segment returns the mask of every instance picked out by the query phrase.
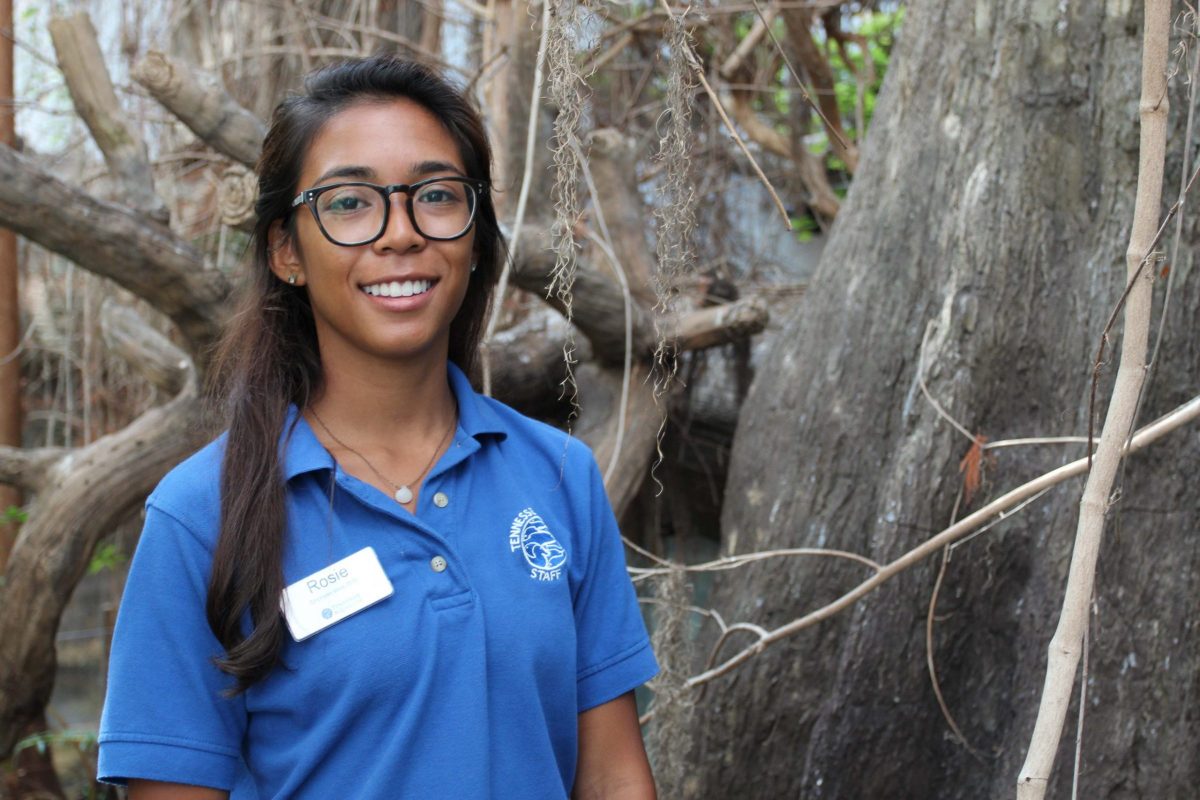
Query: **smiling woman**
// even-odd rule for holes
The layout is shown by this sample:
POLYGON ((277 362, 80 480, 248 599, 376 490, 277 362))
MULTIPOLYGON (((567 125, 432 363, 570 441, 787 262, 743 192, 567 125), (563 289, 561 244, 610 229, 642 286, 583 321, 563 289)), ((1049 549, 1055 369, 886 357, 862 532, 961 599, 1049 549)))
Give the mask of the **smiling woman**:
MULTIPOLYGON (((475 251, 474 217, 476 188, 487 184, 476 179, 464 184, 465 162, 442 122, 426 108, 408 99, 355 102, 328 121, 311 143, 299 176, 300 198, 311 213, 301 213, 289 229, 278 219, 269 228, 272 272, 284 281, 296 274, 298 283, 307 287, 327 381, 341 379, 327 374, 331 369, 343 374, 370 374, 389 365, 363 363, 373 359, 416 358, 427 352, 431 359, 423 368, 445 361, 451 324, 464 301, 475 251), (422 292, 412 291, 418 283, 429 288, 422 292)), ((435 429, 446 430, 446 418, 435 429)))
POLYGON ((310 76, 304 92, 278 107, 262 151, 253 255, 242 303, 219 354, 230 429, 167 476, 151 497, 115 633, 100 745, 100 778, 130 785, 130 798, 316 797, 475 798, 654 797, 631 692, 657 670, 625 568, 622 545, 594 460, 583 444, 475 392, 468 377, 504 247, 490 196, 490 153, 481 120, 464 96, 427 68, 387 56, 336 64, 310 76))

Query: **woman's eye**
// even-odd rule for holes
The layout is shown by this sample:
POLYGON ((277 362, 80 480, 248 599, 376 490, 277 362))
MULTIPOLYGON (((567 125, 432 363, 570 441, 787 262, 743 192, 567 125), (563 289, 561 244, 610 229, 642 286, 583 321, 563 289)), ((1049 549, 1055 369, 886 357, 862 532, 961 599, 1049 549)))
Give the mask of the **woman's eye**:
POLYGON ((335 214, 348 214, 369 209, 373 203, 370 194, 360 188, 356 189, 330 192, 320 198, 320 211, 335 214))
POLYGON ((417 198, 418 202, 425 204, 434 204, 441 205, 458 203, 462 201, 463 191, 455 184, 435 184, 426 187, 421 190, 417 198))

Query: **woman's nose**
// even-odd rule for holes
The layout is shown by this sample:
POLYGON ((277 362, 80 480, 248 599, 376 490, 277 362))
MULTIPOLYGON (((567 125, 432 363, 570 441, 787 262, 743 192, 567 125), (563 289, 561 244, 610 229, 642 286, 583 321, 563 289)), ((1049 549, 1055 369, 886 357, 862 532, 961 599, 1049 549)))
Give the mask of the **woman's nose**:
POLYGON ((401 191, 396 191, 388 197, 388 215, 382 235, 372 245, 378 250, 397 250, 406 251, 423 246, 427 240, 420 234, 408 210, 408 195, 401 191))

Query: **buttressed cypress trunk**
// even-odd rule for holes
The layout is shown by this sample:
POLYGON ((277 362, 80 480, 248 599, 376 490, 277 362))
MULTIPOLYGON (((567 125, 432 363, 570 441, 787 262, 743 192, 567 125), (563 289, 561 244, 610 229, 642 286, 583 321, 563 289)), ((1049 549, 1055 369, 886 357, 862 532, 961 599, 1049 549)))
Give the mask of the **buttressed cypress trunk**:
MULTIPOLYGON (((723 518, 725 552, 823 545, 890 561, 950 523, 969 440, 938 416, 919 390, 916 371, 923 336, 932 321, 924 356, 929 391, 969 430, 992 439, 1086 434, 1091 368, 1102 328, 1123 287, 1137 166, 1141 7, 1136 3, 1061 4, 1052 0, 915 0, 910 7, 857 175, 812 283, 760 366, 736 438, 723 518)), ((932 561, 905 573, 847 612, 770 649, 709 688, 698 710, 692 797, 970 798, 1011 796, 1035 717, 1050 641, 1060 606, 1082 484, 1076 478, 954 551, 941 589, 933 648, 946 702, 979 758, 958 743, 940 713, 925 665, 925 618, 938 564, 932 561)), ((1080 797, 1184 797, 1200 782, 1200 640, 1193 614, 1200 585, 1200 492, 1195 479, 1200 439, 1189 427, 1128 460, 1102 547, 1093 613, 1080 797)), ((772 628, 835 598, 867 576, 862 567, 839 559, 788 559, 719 575, 711 604, 730 622, 748 620, 772 628)), ((1200 216, 1186 212, 1178 260, 1168 265, 1173 281, 1164 341, 1138 424, 1164 413, 1197 393, 1200 316, 1200 216)), ((996 449, 985 458, 983 488, 961 513, 1085 451, 1079 444, 996 449)), ((1169 200, 1178 192, 1187 103, 1182 79, 1173 80, 1166 183, 1169 200)), ((1077 694, 1047 796, 1070 797, 1077 694)), ((1099 381, 1098 419, 1112 379, 1111 367, 1099 381)), ((1155 285, 1156 316, 1162 307, 1166 280, 1155 285)))

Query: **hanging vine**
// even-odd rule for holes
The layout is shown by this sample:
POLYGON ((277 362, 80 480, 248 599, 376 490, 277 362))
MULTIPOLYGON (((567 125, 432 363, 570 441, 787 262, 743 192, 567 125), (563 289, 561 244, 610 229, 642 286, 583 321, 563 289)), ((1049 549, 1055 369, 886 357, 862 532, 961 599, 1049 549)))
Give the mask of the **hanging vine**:
MULTIPOLYGON (((548 81, 548 99, 556 110, 553 136, 550 143, 554 177, 552 192, 555 214, 550 234, 556 260, 548 293, 561 302, 568 322, 573 319, 573 294, 579 245, 575 239, 575 230, 581 218, 579 192, 582 152, 580 137, 580 119, 585 100, 583 94, 584 81, 574 54, 573 32, 577 30, 581 9, 574 0, 544 0, 550 4, 546 34, 546 66, 548 81)), ((573 326, 568 325, 563 351, 567 374, 563 381, 563 396, 571 402, 571 418, 578 414, 578 389, 574 374, 576 342, 573 326)))
MULTIPOLYGON (((693 80, 691 38, 684 24, 684 14, 675 17, 667 10, 670 17, 666 38, 669 55, 665 109, 659 123, 661 135, 655 160, 663 169, 663 178, 658 190, 660 201, 655 212, 657 220, 657 266, 652 283, 656 297, 655 400, 660 401, 671 386, 677 369, 675 355, 669 341, 669 333, 663 323, 674 309, 680 278, 690 271, 694 257, 689 243, 695 225, 696 193, 689 166, 694 137, 691 125, 691 103, 694 87, 693 80)), ((652 476, 663 459, 662 443, 667 417, 663 414, 656 445, 657 454, 652 476)))

